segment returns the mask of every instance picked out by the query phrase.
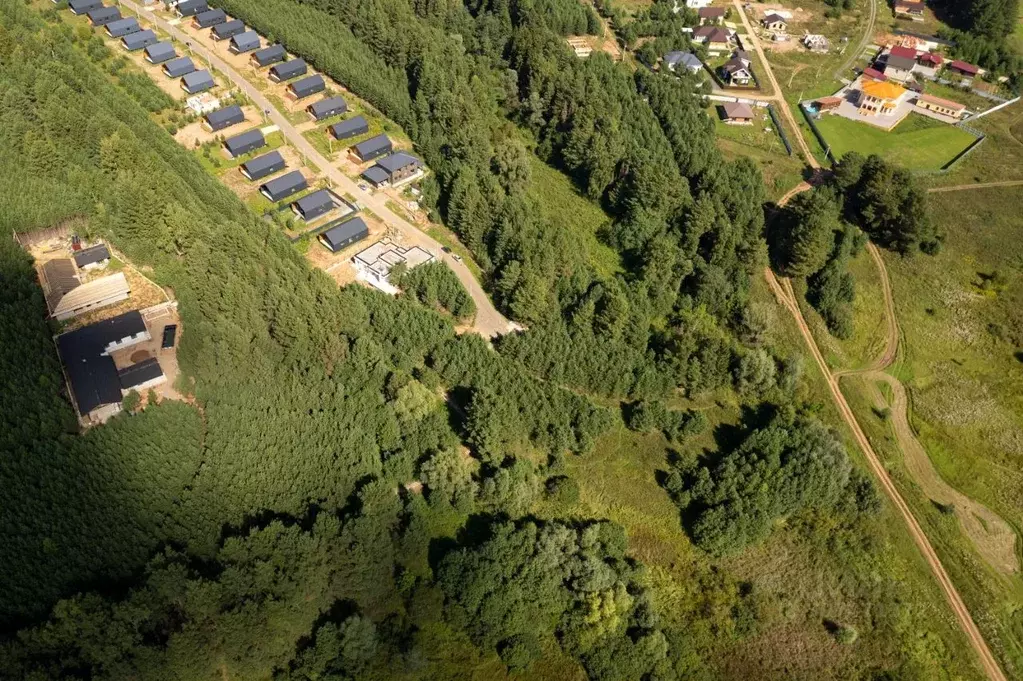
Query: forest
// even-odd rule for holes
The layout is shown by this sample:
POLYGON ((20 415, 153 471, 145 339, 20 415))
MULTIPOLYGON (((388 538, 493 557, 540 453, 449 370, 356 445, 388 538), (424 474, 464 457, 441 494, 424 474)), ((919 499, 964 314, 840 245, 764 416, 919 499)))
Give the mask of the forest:
MULTIPOLYGON (((801 403, 799 358, 765 341, 767 319, 750 301, 752 276, 768 261, 761 178, 752 162, 722 160, 690 83, 619 68, 606 58, 574 60, 561 36, 601 30, 592 9, 568 0, 450 4, 396 0, 226 0, 220 4, 328 72, 406 128, 436 175, 424 191, 431 208, 470 247, 500 308, 530 328, 494 344, 454 328, 474 313, 472 302, 444 267, 395 273, 406 293, 393 299, 353 285, 342 289, 308 265, 272 224, 255 216, 149 117, 166 104, 84 31, 70 29, 54 9, 40 12, 16 0, 0 0, 0 222, 9 233, 74 221, 84 235, 106 238, 178 297, 184 332, 178 353, 189 403, 163 402, 78 435, 31 261, 11 240, 0 240, 0 331, 3 386, 0 482, 7 495, 1 510, 0 679, 457 679, 472 667, 487 673, 620 680, 711 679, 719 675, 699 649, 756 630, 758 607, 750 589, 727 586, 728 604, 675 613, 618 523, 573 510, 580 493, 568 462, 595 456, 599 440, 622 422, 636 434, 660 433, 680 449, 708 431, 705 414, 676 406, 678 398, 731 394, 748 408, 716 451, 678 459, 660 484, 678 512, 677 532, 709 556, 727 556, 767 541, 782 521, 828 525, 841 549, 881 512, 877 494, 813 405, 801 403), (530 168, 536 158, 562 171, 612 218, 601 238, 621 260, 618 271, 603 275, 533 191, 530 168)), ((791 265, 815 277, 863 243, 841 220, 862 224, 871 237, 894 249, 935 249, 940 239, 923 220, 907 233, 890 216, 917 201, 916 187, 895 169, 852 157, 831 187, 813 192, 791 219, 808 225, 791 265), (869 195, 873 172, 905 185, 898 194, 869 195)), ((927 665, 895 657, 862 678, 929 678, 927 665)), ((875 618, 889 628, 896 615, 882 611, 875 618)))

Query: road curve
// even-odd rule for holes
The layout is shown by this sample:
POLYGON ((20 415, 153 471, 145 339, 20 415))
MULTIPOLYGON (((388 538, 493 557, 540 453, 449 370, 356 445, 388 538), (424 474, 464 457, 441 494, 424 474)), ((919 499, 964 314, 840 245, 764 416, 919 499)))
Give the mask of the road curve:
POLYGON ((142 7, 132 0, 118 1, 181 42, 190 44, 190 48, 228 78, 263 111, 268 111, 270 119, 293 146, 306 158, 318 167, 333 183, 352 195, 382 221, 398 230, 407 242, 425 249, 444 262, 456 275, 476 304, 477 311, 473 324, 474 331, 488 338, 502 335, 518 328, 495 308, 480 284, 463 262, 444 252, 441 244, 392 211, 386 204, 386 197, 361 190, 358 184, 331 164, 262 93, 213 52, 174 25, 155 14, 151 8, 142 7))

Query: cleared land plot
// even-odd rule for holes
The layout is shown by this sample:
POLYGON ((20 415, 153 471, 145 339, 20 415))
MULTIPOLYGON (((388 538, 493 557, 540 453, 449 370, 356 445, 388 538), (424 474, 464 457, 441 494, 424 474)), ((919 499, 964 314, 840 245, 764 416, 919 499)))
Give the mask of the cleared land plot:
POLYGON ((773 199, 778 199, 802 179, 803 164, 796 151, 792 156, 788 154, 777 130, 766 108, 754 107, 754 121, 752 125, 730 125, 721 120, 718 102, 706 111, 715 123, 715 131, 718 146, 727 158, 749 157, 757 162, 764 177, 768 196, 773 199))
POLYGON ((848 151, 856 151, 864 155, 877 154, 890 161, 912 170, 939 170, 974 141, 974 136, 964 130, 912 113, 889 132, 870 125, 833 115, 826 115, 817 121, 817 125, 830 145, 833 155, 838 158, 848 151))

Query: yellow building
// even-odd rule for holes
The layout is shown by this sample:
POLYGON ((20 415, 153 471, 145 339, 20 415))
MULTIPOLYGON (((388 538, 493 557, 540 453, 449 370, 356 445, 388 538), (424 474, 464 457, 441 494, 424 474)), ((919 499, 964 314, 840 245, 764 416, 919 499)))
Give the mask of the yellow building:
POLYGON ((862 83, 858 103, 858 113, 862 115, 881 115, 891 113, 898 106, 898 101, 907 90, 893 82, 869 80, 862 83))
POLYGON ((920 94, 917 99, 916 104, 920 108, 936 112, 957 119, 961 117, 966 109, 965 105, 949 100, 924 94, 920 94))

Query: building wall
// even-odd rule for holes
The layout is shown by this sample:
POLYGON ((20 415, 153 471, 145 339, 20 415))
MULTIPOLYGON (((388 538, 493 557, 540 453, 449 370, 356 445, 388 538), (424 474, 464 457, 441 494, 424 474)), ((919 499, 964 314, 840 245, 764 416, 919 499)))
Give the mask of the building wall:
POLYGON ((955 118, 958 118, 962 113, 962 111, 952 109, 934 103, 924 102, 918 100, 917 105, 922 108, 955 118))
POLYGON ((113 352, 143 342, 151 340, 152 339, 147 329, 137 334, 109 343, 106 347, 104 354, 108 355, 113 352))

